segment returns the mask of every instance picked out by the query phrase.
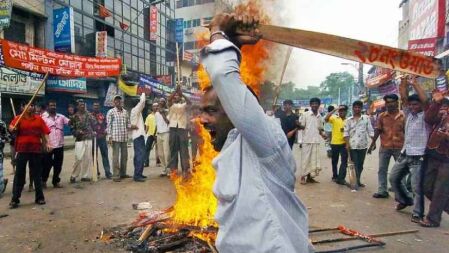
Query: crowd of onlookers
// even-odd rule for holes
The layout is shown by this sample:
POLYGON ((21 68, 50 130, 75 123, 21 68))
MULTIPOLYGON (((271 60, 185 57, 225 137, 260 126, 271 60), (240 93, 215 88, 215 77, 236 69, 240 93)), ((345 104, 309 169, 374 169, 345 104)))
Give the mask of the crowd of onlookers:
POLYGON ((379 112, 368 111, 365 115, 363 111, 364 105, 362 101, 355 101, 352 105, 352 115, 348 117, 348 105, 340 105, 336 108, 330 106, 326 115, 319 113, 321 101, 317 98, 310 99, 310 109, 301 114, 292 112, 293 103, 290 99, 283 102, 283 108, 275 111, 273 117, 279 118, 291 148, 297 140, 301 148, 300 169, 296 172, 301 184, 316 183, 316 178, 321 170, 320 155, 322 138, 330 143, 329 155, 332 162, 332 179, 336 184, 350 186, 355 192, 366 185, 361 181, 366 155, 372 153, 376 148, 376 140, 380 137, 378 177, 378 191, 373 194, 373 198, 389 198, 389 190, 394 192, 397 211, 413 206, 411 221, 426 227, 436 227, 440 225, 442 211, 449 212, 449 120, 448 116, 449 108, 449 99, 441 92, 437 90, 433 91, 431 102, 425 92, 417 83, 415 77, 402 77, 399 89, 400 96, 393 94, 384 95, 385 106, 383 110, 379 112), (349 162, 353 168, 355 184, 350 184, 346 181, 349 162), (430 200, 429 210, 425 216, 424 195, 430 200), (391 158, 395 160, 394 166, 388 174, 388 169, 391 158), (325 125, 329 126, 329 132, 325 132, 325 125), (398 104, 401 99, 402 111, 398 104), (390 181, 391 189, 387 188, 390 181))
POLYGON ((53 168, 51 183, 54 188, 63 188, 60 175, 63 168, 64 158, 64 126, 69 126, 75 142, 74 149, 74 161, 69 183, 96 181, 101 175, 99 167, 99 160, 101 159, 105 178, 118 182, 125 178, 131 178, 137 182, 144 182, 146 177, 143 173, 145 167, 149 167, 151 150, 155 150, 156 166, 162 167, 160 176, 165 176, 178 171, 178 156, 180 160, 183 177, 188 177, 190 170, 189 142, 191 142, 192 158, 196 157, 198 148, 199 136, 195 118, 199 115, 199 111, 183 93, 178 85, 175 91, 166 98, 157 98, 151 103, 147 103, 145 94, 141 95, 139 100, 129 112, 123 106, 123 100, 120 95, 113 98, 114 107, 104 114, 98 101, 94 102, 90 112, 83 99, 78 99, 75 106, 68 106, 67 116, 57 112, 57 105, 55 100, 49 100, 44 104, 37 106, 33 103, 21 105, 20 115, 16 116, 8 125, 0 120, 0 197, 5 192, 8 182, 3 175, 4 145, 9 142, 11 146, 11 160, 14 172, 14 179, 12 185, 12 195, 10 207, 15 209, 19 206, 21 194, 25 185, 27 164, 29 168, 29 191, 35 191, 35 203, 41 205, 45 204, 44 190, 49 182, 50 173, 53 168), (134 171, 132 176, 127 174, 128 147, 129 136, 132 138, 134 152, 133 159, 134 171), (112 148, 112 167, 109 158, 109 148, 112 148), (144 120, 143 113, 146 106, 148 110, 148 114, 144 120))

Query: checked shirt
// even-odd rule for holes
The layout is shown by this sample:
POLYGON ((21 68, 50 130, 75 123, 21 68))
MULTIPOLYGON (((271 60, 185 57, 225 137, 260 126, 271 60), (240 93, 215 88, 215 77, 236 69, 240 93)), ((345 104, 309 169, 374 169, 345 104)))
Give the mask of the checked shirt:
POLYGON ((121 111, 116 108, 113 108, 108 111, 107 116, 107 131, 109 135, 110 139, 111 137, 113 142, 127 142, 128 140, 128 129, 130 126, 130 122, 129 120, 127 111, 123 108, 121 111))

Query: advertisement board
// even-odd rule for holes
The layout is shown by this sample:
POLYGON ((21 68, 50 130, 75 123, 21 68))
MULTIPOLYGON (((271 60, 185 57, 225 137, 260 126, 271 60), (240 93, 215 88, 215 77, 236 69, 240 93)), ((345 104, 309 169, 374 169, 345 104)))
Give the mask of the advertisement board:
POLYGON ((53 17, 54 39, 54 50, 58 52, 75 53, 74 27, 74 23, 73 10, 71 7, 63 7, 61 8, 53 10, 53 17))
POLYGON ((47 81, 46 82, 46 91, 60 92, 75 93, 79 93, 83 94, 87 93, 86 78, 69 79, 65 78, 53 77, 49 77, 47 81))
POLYGON ((3 29, 9 27, 11 18, 12 8, 13 5, 12 0, 0 0, 0 29, 3 29))
POLYGON ((99 57, 107 57, 107 32, 105 31, 98 31, 100 32, 96 32, 96 56, 99 57))
POLYGON ((154 40, 153 41, 157 39, 158 25, 158 11, 157 7, 152 5, 150 8, 150 40, 154 40))
POLYGON ((444 37, 445 32, 446 2, 445 0, 410 0, 410 40, 417 40, 431 38, 439 38, 444 37))

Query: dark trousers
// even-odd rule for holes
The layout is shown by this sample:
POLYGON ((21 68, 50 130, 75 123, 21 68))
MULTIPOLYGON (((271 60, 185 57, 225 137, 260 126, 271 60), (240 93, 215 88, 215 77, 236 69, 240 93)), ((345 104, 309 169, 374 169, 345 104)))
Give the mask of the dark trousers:
POLYGON ((332 156, 332 167, 333 177, 331 178, 337 179, 340 181, 344 181, 346 176, 347 163, 348 159, 348 155, 347 150, 345 144, 339 144, 337 145, 331 144, 332 156), (339 170, 337 170, 339 157, 341 157, 341 161, 340 165, 339 170))
POLYGON ((363 168, 366 155, 367 149, 350 149, 350 154, 352 162, 353 161, 355 169, 356 174, 357 182, 360 186, 361 183, 361 175, 364 168, 363 168))
POLYGON ((64 157, 64 152, 63 147, 59 147, 61 148, 56 148, 51 151, 51 152, 43 154, 43 162, 44 166, 42 174, 42 182, 47 182, 50 172, 50 171, 53 166, 53 173, 52 184, 54 185, 58 184, 61 180, 59 176, 62 170, 63 161, 64 157))
POLYGON ((138 179, 142 177, 143 175, 144 164, 145 158, 145 139, 142 135, 137 138, 133 140, 134 156, 133 160, 134 166, 134 179, 138 179))
POLYGON ((196 134, 191 134, 191 146, 192 160, 194 161, 196 158, 198 152, 198 148, 199 142, 201 138, 196 134))
POLYGON ((96 162, 97 164, 97 172, 99 167, 98 164, 98 150, 99 148, 102 158, 102 163, 104 168, 105 176, 109 178, 109 177, 113 176, 112 175, 110 168, 110 165, 108 155, 108 145, 106 139, 106 137, 101 137, 103 138, 96 138, 96 151, 95 149, 97 160, 93 162, 96 162))
POLYGON ((441 220, 442 212, 445 211, 449 214, 449 162, 436 159, 430 156, 427 160, 426 165, 424 169, 424 178, 423 187, 424 193, 431 201, 427 215, 427 219, 435 223, 440 224, 441 220))
POLYGON ((14 176, 12 201, 19 202, 24 185, 25 181, 26 173, 26 166, 28 162, 29 164, 32 181, 33 180, 35 188, 35 201, 44 200, 44 195, 42 189, 42 172, 43 168, 42 163, 42 154, 36 153, 26 153, 18 152, 16 159, 16 172, 14 176))
POLYGON ((169 137, 170 161, 169 159, 168 167, 172 170, 178 170, 178 152, 181 159, 181 166, 183 174, 185 176, 189 169, 189 163, 188 138, 187 129, 177 128, 170 128, 169 137))
POLYGON ((155 136, 153 135, 149 135, 147 139, 145 145, 145 160, 144 164, 145 166, 149 166, 150 157, 150 153, 153 146, 154 140, 155 142, 155 136))

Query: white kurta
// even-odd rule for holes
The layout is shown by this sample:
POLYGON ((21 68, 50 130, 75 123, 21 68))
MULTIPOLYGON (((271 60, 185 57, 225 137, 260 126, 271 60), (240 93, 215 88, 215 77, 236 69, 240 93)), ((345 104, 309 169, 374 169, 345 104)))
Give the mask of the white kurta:
POLYGON ((303 143, 301 151, 301 169, 300 176, 304 176, 309 175, 316 178, 321 170, 321 166, 319 156, 319 146, 323 138, 320 136, 320 132, 323 128, 324 121, 322 117, 318 112, 316 116, 312 111, 309 111, 304 113, 301 119, 301 125, 305 127, 303 131, 303 143))

